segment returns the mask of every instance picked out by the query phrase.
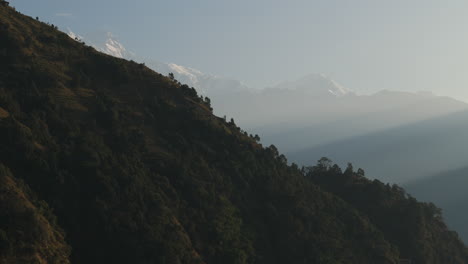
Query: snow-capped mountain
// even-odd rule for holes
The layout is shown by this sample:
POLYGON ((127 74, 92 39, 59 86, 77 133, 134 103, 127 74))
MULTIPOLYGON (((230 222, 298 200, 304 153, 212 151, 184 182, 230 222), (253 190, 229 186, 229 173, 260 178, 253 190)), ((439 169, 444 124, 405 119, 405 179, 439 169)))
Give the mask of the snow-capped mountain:
POLYGON ((175 79, 182 83, 193 87, 202 94, 212 96, 216 96, 217 93, 236 92, 250 89, 245 85, 237 80, 230 79, 223 77, 205 73, 193 68, 179 65, 174 63, 165 63, 154 60, 146 59, 141 59, 148 67, 162 74, 166 75, 170 73, 174 74, 175 79))
POLYGON ((73 39, 83 41, 97 50, 107 54, 115 57, 129 59, 133 59, 135 55, 131 52, 127 51, 123 44, 120 43, 114 35, 110 32, 95 32, 86 34, 82 36, 75 33, 68 28, 68 35, 73 39))
POLYGON ((143 62, 149 67, 159 73, 166 75, 170 73, 174 74, 176 80, 182 83, 190 86, 196 88, 199 93, 206 95, 210 95, 219 92, 234 92, 248 89, 248 87, 239 81, 226 78, 219 76, 204 73, 194 68, 183 66, 173 63, 167 63, 158 61, 153 59, 143 58, 140 57, 134 53, 127 50, 123 44, 119 42, 115 35, 109 32, 95 32, 81 36, 68 29, 68 34, 71 38, 86 42, 97 50, 112 56, 136 61, 143 62))
POLYGON ((71 38, 81 40, 92 46, 102 52, 116 57, 135 60, 140 62, 144 62, 147 66, 160 73, 165 75, 172 73, 179 82, 183 83, 195 88, 200 93, 221 101, 226 97, 226 95, 234 93, 272 93, 279 90, 288 90, 295 93, 318 96, 334 96, 338 97, 354 93, 323 74, 310 74, 298 80, 281 83, 273 87, 264 89, 263 92, 259 90, 254 90, 248 87, 240 81, 206 73, 193 68, 172 63, 161 62, 153 59, 141 58, 133 53, 128 51, 123 44, 119 42, 116 36, 109 32, 99 32, 89 33, 81 36, 68 29, 68 34, 71 38))
POLYGON ((84 38, 83 37, 79 35, 74 33, 74 32, 69 29, 68 28, 68 32, 67 33, 69 37, 75 40, 80 41, 84 38))
POLYGON ((324 95, 343 96, 353 94, 351 90, 341 85, 334 80, 330 78, 324 74, 310 74, 294 81, 283 82, 269 89, 281 89, 294 90, 307 93, 313 95, 324 95))
POLYGON ((107 53, 116 57, 124 58, 129 56, 128 55, 127 52, 125 48, 120 42, 116 41, 113 39, 111 34, 109 32, 109 39, 108 37, 104 45, 104 51, 107 53))

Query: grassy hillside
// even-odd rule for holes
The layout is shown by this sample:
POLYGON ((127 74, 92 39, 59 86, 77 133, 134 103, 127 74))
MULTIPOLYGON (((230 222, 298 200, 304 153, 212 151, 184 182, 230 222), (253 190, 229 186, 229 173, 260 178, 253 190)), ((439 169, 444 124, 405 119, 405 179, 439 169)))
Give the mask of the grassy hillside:
MULTIPOLYGON (((387 238, 388 234, 379 229, 366 214, 341 198, 323 190, 304 176, 297 166, 288 166, 286 160, 273 146, 265 148, 234 124, 212 115, 209 100, 199 97, 194 89, 152 71, 140 64, 104 55, 58 31, 52 26, 36 21, 0 4, 0 70, 0 162, 9 168, 7 175, 11 182, 22 182, 26 189, 30 189, 42 207, 30 208, 53 208, 35 216, 34 225, 48 238, 28 239, 21 245, 11 244, 6 251, 0 249, 0 259, 6 259, 8 263, 21 262, 10 257, 29 258, 31 254, 42 258, 38 263, 54 263, 52 257, 65 264, 69 255, 70 263, 397 263, 400 256, 398 245, 387 238), (40 225, 47 220, 51 227, 43 230, 40 225), (38 252, 21 250, 23 245, 38 252)), ((19 225, 23 228, 32 228, 30 223, 17 222, 20 216, 7 213, 3 229, 8 241, 21 240, 21 236, 11 232, 19 225)), ((461 260, 468 254, 463 245, 455 251, 461 260)), ((434 232, 445 234, 446 230, 423 229, 430 234, 434 232)), ((456 238, 448 237, 446 243, 457 243, 456 238)), ((19 194, 10 199, 21 201, 19 194)), ((413 254, 423 254, 415 247, 413 254)))

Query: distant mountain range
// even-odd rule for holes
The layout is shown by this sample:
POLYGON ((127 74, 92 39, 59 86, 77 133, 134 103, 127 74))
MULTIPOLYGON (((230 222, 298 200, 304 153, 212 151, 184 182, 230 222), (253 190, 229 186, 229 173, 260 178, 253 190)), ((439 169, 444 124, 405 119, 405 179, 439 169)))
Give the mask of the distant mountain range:
POLYGON ((369 123, 369 129, 359 133, 368 132, 434 117, 457 111, 467 107, 465 103, 446 97, 435 96, 429 92, 422 92, 416 93, 392 91, 382 91, 369 95, 359 95, 324 74, 310 74, 297 80, 282 82, 272 87, 258 89, 247 86, 240 81, 209 74, 193 68, 172 63, 161 62, 155 59, 141 58, 134 53, 129 51, 110 32, 101 32, 79 36, 69 30, 69 35, 73 38, 77 37, 83 40, 100 51, 116 57, 141 61, 154 70, 163 74, 173 73, 177 80, 194 88, 199 92, 213 99, 215 113, 235 118, 238 123, 249 129, 257 130, 268 136, 281 130, 291 131, 297 129, 304 129, 315 123, 321 123, 340 122, 344 119, 367 116, 377 113, 384 116, 380 121, 383 125, 376 125, 374 121, 369 123))
POLYGON ((243 100, 242 108, 233 109, 235 105, 230 106, 234 115, 245 117, 246 126, 251 127, 252 131, 260 135, 264 143, 277 145, 280 150, 287 152, 293 152, 347 138, 384 130, 449 114, 467 109, 468 105, 462 102, 450 98, 434 96, 429 94, 385 91, 370 95, 361 96, 351 93, 341 96, 332 96, 328 94, 322 96, 312 95, 303 90, 275 89, 266 89, 261 93, 257 93, 243 100))
POLYGON ((324 74, 310 74, 294 81, 289 81, 283 82, 269 89, 278 90, 303 91, 307 94, 318 96, 335 96, 337 97, 354 94, 351 90, 339 84, 334 80, 331 79, 324 74))
MULTIPOLYGON (((449 115, 468 109, 466 103, 447 97, 436 96, 429 92, 411 93, 385 90, 369 95, 359 95, 323 74, 311 74, 297 80, 282 82, 275 86, 262 89, 251 89, 241 82, 205 73, 199 70, 173 63, 165 63, 149 59, 142 59, 147 66, 163 74, 173 73, 177 80, 193 87, 203 95, 211 98, 215 114, 232 118, 250 133, 260 135, 263 145, 275 144, 280 151, 288 153, 288 158, 300 164, 310 164, 322 156, 328 156, 342 165, 349 161, 367 170, 371 175, 377 175, 381 180, 401 183, 461 165, 465 160, 460 156, 455 157, 449 153, 440 158, 431 150, 437 148, 441 151, 451 146, 463 153, 463 144, 458 144, 455 140, 463 140, 463 132, 446 139, 443 133, 445 128, 456 134, 457 118, 464 115, 449 115), (392 157, 391 162, 386 159, 392 157), (431 164, 424 165, 425 161, 431 164)), ((130 52, 110 33, 87 34, 83 39, 101 51, 114 56, 135 60, 138 56, 130 52)), ((77 34, 70 33, 73 38, 77 34)))
POLYGON ((452 114, 381 131, 340 140, 330 143, 289 153, 287 157, 300 164, 307 164, 324 156, 328 157, 339 164, 350 162, 365 169, 371 177, 378 174, 381 181, 395 183, 405 183, 441 172, 468 165, 468 142, 466 138, 468 131, 468 112, 464 111, 452 114))

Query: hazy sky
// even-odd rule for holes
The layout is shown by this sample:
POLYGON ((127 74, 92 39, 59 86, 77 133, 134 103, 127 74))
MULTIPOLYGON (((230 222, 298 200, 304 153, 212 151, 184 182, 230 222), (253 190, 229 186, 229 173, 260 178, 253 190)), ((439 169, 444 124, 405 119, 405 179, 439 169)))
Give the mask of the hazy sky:
POLYGON ((110 31, 129 49, 138 55, 191 67, 207 72, 241 80, 250 86, 260 87, 272 85, 285 80, 292 80, 310 73, 325 73, 345 86, 359 92, 370 92, 383 89, 416 91, 429 90, 442 95, 448 95, 468 101, 468 1, 464 0, 325 0, 321 1, 247 0, 226 1, 218 0, 137 0, 131 1, 125 0, 10 0, 11 5, 26 14, 57 25, 63 30, 69 28, 79 34, 101 31, 110 31))

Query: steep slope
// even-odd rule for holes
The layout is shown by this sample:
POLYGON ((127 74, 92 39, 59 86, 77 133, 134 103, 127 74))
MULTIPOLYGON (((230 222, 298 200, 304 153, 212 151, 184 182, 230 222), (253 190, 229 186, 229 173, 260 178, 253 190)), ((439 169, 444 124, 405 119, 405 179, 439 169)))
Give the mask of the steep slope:
POLYGON ((442 172, 419 180, 413 181, 405 185, 408 192, 418 199, 425 201, 431 201, 441 208, 444 214, 444 218, 449 226, 458 232, 460 236, 465 242, 468 241, 468 229, 466 225, 468 221, 468 195, 466 191, 466 186, 468 186, 468 167, 442 172))
POLYGON ((212 115, 208 104, 199 98, 194 90, 153 72, 142 65, 101 54, 44 24, 39 23, 3 6, 0 10, 0 36, 6 36, 0 47, 3 51, 0 66, 0 104, 4 113, 0 122, 0 160, 10 167, 15 176, 22 179, 53 208, 72 248, 71 260, 75 263, 290 263, 308 262, 395 263, 398 253, 367 220, 342 201, 305 182, 299 171, 287 166, 274 148, 263 149, 234 125, 212 115))
POLYGON ((465 136, 468 131, 468 112, 464 111, 445 116, 419 122, 408 125, 334 142, 288 154, 288 158, 300 164, 307 164, 324 156, 328 157, 343 165, 347 162, 351 162, 365 168, 368 173, 382 181, 402 184, 440 172, 465 166, 468 161, 468 143, 465 136))
MULTIPOLYGON (((398 263, 401 241, 388 242, 390 234, 378 229, 364 213, 337 196, 325 191, 305 178, 297 166, 288 166, 285 157, 273 146, 264 148, 232 122, 213 116, 209 101, 198 96, 195 90, 154 72, 141 64, 105 55, 72 39, 48 25, 36 21, 0 4, 0 52, 0 89, 0 162, 9 168, 17 181, 24 181, 53 211, 71 249, 71 263, 398 263)), ((445 254, 464 260, 468 252, 462 245, 445 254)), ((431 230, 422 225, 423 231, 433 236, 450 234, 445 230, 431 230)), ((448 244, 460 243, 455 237, 447 236, 442 241, 448 244)), ((444 254, 443 250, 431 247, 431 254, 444 254)), ((412 247, 414 256, 423 254, 418 247, 412 247)), ((19 252, 19 257, 27 256, 27 252, 19 252)), ((12 214, 11 222, 19 218, 12 214)))
POLYGON ((44 201, 39 201, 35 199, 31 191, 20 181, 14 178, 8 169, 0 163, 0 203, 1 207, 0 214, 0 263, 69 263, 69 257, 70 251, 69 247, 64 240, 64 232, 55 224, 55 217, 44 201))

